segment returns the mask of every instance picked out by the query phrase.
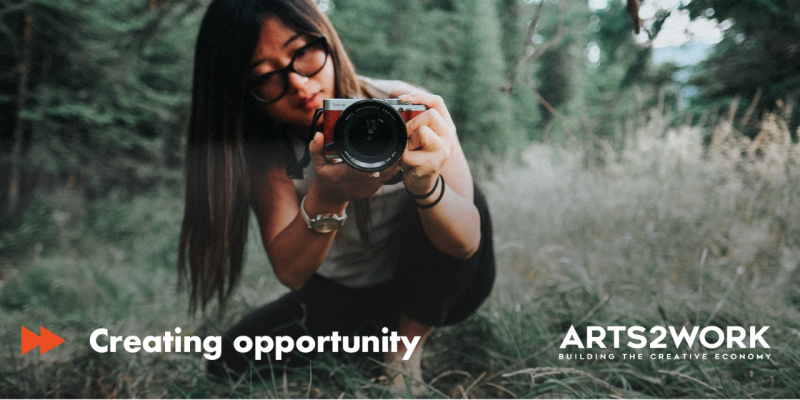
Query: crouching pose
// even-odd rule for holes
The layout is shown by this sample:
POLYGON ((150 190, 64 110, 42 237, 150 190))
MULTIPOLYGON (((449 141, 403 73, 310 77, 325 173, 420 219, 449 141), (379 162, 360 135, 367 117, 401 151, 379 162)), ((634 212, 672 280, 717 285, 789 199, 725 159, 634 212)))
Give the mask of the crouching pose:
MULTIPOLYGON (((262 240, 276 277, 292 291, 246 316, 226 333, 222 357, 208 366, 211 374, 239 374, 251 367, 286 362, 235 352, 232 341, 239 336, 278 336, 381 335, 385 327, 401 336, 421 338, 407 361, 404 343, 384 355, 389 386, 405 389, 404 375, 415 391, 420 390, 422 345, 434 327, 457 323, 470 316, 489 295, 495 276, 491 223, 485 199, 473 181, 452 120, 443 99, 403 82, 374 80, 356 74, 332 25, 311 0, 214 0, 205 14, 197 41, 193 88, 193 97, 186 156, 186 205, 179 246, 179 272, 191 285, 191 307, 204 307, 215 297, 223 304, 236 284, 242 266, 250 209, 255 212, 262 240), (384 165, 369 160, 387 139, 357 133, 349 139, 368 160, 361 162, 336 162, 331 145, 332 116, 327 113, 317 122, 314 112, 330 99, 354 99, 399 98, 398 104, 412 104, 422 111, 402 120, 402 144, 397 157, 384 165), (303 152, 311 156, 304 165, 303 152)), ((373 116, 360 129, 371 132, 390 120, 373 116)), ((290 362, 305 361, 293 355, 290 362)))

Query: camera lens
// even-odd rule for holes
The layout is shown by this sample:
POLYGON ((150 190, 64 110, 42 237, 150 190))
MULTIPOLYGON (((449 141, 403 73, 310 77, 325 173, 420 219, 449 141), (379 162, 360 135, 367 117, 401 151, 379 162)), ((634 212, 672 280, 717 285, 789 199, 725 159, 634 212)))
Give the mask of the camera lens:
POLYGON ((346 137, 347 144, 356 152, 366 157, 373 157, 378 156, 391 146, 394 139, 392 129, 381 119, 365 119, 355 122, 351 132, 346 137))
POLYGON ((338 120, 334 129, 334 141, 337 145, 340 157, 347 163, 355 169, 367 172, 372 172, 384 170, 395 164, 402 155, 406 145, 407 135, 404 119, 394 108, 381 101, 373 100, 365 100, 354 103, 344 110, 338 120))

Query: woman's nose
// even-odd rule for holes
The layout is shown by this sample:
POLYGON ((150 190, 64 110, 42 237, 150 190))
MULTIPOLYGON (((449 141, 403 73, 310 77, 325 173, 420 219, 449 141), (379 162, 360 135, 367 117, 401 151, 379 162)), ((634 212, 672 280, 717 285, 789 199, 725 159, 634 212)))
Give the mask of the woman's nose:
POLYGON ((288 74, 289 88, 290 92, 296 92, 303 88, 306 83, 308 82, 310 78, 301 75, 295 72, 291 72, 288 74))

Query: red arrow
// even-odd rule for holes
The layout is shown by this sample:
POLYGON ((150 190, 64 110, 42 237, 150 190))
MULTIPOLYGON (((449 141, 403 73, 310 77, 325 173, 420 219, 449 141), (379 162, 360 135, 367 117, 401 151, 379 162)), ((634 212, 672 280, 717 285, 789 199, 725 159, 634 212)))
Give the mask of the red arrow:
POLYGON ((21 342, 22 344, 21 354, 24 354, 36 347, 39 346, 40 339, 39 336, 34 333, 23 326, 21 330, 22 334, 22 338, 21 342))
POLYGON ((43 354, 64 342, 64 339, 63 339, 41 326, 40 327, 40 336, 34 333, 23 326, 21 329, 21 354, 24 354, 36 347, 40 345, 40 354, 43 354))

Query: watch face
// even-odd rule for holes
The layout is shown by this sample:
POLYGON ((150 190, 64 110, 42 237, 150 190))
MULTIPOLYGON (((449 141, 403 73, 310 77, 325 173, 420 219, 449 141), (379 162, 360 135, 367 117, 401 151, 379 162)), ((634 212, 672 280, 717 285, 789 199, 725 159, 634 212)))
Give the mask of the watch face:
POLYGON ((318 232, 325 233, 331 232, 336 230, 342 225, 341 221, 334 218, 328 217, 322 217, 312 222, 312 229, 318 232))

